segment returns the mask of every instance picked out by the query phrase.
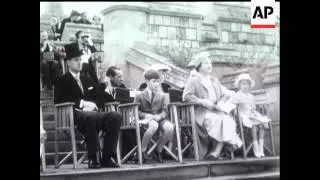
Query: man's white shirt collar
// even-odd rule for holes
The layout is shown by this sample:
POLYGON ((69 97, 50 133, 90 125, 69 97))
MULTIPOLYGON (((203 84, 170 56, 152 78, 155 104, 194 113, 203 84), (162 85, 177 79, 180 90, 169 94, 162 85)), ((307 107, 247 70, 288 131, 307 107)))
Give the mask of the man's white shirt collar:
POLYGON ((80 79, 80 72, 76 74, 71 71, 69 71, 75 79, 80 79))

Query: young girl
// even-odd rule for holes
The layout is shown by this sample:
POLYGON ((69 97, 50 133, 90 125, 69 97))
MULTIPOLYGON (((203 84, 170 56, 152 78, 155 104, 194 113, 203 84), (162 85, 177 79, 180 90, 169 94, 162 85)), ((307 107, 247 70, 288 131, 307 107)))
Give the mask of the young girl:
POLYGON ((264 142, 264 125, 267 125, 265 124, 271 120, 265 116, 261 115, 260 113, 255 110, 255 106, 254 97, 253 95, 249 93, 250 89, 254 86, 254 82, 249 75, 250 74, 240 74, 237 78, 235 82, 235 87, 239 89, 239 91, 233 96, 234 102, 234 103, 238 104, 238 108, 239 116, 244 126, 251 128, 252 132, 253 144, 253 151, 255 156, 258 157, 264 157, 264 150, 263 146, 264 142), (258 132, 258 130, 259 132, 259 142, 257 138, 258 132))

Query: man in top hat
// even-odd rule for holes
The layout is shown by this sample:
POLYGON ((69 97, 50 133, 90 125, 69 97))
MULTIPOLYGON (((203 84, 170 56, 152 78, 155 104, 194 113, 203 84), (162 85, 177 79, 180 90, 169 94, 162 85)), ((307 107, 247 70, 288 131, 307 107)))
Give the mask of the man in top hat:
POLYGON ((74 102, 74 120, 75 124, 81 133, 85 136, 85 140, 88 153, 88 157, 89 161, 88 166, 89 168, 112 167, 119 167, 110 159, 112 158, 116 159, 116 146, 122 118, 120 114, 116 112, 97 112, 97 104, 99 101, 97 95, 97 84, 87 77, 80 77, 80 72, 82 68, 81 56, 82 52, 76 47, 70 44, 65 46, 66 56, 66 61, 69 68, 69 72, 59 78, 56 83, 55 88, 54 103, 74 102), (104 131, 106 134, 104 140, 104 145, 102 151, 102 159, 100 159, 100 148, 98 135, 100 130, 104 131))

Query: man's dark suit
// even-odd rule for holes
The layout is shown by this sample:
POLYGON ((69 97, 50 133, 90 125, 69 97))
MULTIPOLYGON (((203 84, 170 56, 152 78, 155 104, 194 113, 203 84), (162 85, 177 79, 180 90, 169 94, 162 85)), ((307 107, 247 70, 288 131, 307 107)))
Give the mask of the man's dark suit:
POLYGON ((120 114, 116 112, 105 113, 103 112, 98 112, 78 111, 81 99, 87 101, 95 102, 96 104, 100 104, 99 96, 97 96, 98 88, 96 84, 90 78, 86 77, 80 77, 80 78, 84 92, 83 94, 81 90, 75 79, 69 71, 66 74, 60 77, 56 83, 55 88, 54 101, 55 103, 71 102, 75 102, 74 111, 74 116, 75 124, 80 132, 84 134, 87 146, 88 153, 88 157, 94 159, 96 155, 96 152, 100 150, 98 134, 100 129, 106 132, 104 140, 104 147, 102 151, 103 155, 102 160, 107 158, 114 157, 116 153, 116 145, 121 122, 122 118, 120 114))

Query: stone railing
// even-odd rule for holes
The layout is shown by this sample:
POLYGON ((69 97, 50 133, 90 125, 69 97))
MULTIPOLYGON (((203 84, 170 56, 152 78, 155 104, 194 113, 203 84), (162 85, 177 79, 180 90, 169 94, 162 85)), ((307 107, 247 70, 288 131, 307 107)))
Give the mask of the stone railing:
POLYGON ((170 67, 171 71, 167 73, 167 77, 165 79, 166 82, 175 87, 180 89, 184 87, 185 82, 189 76, 189 72, 188 72, 169 63, 170 62, 168 59, 158 55, 150 50, 146 49, 148 47, 144 47, 143 43, 135 43, 129 50, 126 58, 127 62, 145 70, 154 64, 161 63, 159 64, 164 64, 170 67))
POLYGON ((263 76, 264 76, 263 84, 265 85, 269 85, 276 84, 280 82, 280 65, 271 65, 269 66, 268 66, 266 71, 263 76))
POLYGON ((75 38, 75 33, 80 30, 81 30, 85 33, 86 33, 90 34, 93 41, 103 41, 103 32, 101 28, 101 26, 92 25, 80 24, 70 23, 66 23, 62 37, 62 39, 61 40, 66 42, 71 41, 73 41, 75 38))

